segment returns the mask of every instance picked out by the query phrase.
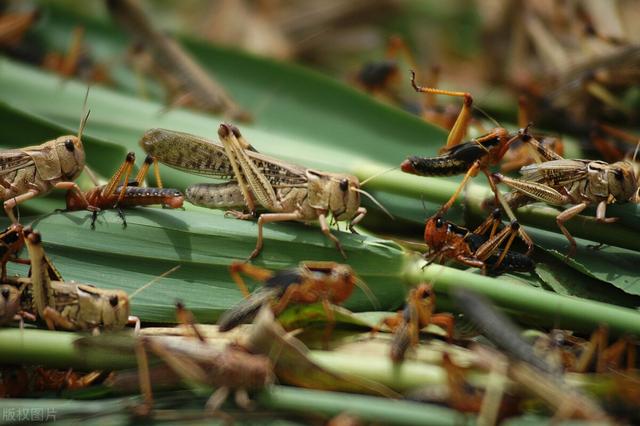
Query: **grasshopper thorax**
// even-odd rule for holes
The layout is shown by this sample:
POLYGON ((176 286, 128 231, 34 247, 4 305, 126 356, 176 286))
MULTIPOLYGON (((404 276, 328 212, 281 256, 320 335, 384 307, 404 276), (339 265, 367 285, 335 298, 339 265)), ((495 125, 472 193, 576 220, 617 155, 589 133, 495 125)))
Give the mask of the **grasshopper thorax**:
POLYGON ((633 165, 627 161, 620 161, 610 165, 607 176, 609 191, 611 195, 615 198, 616 202, 621 203, 627 202, 632 200, 638 190, 638 184, 637 177, 634 171, 633 165))
POLYGON ((85 164, 85 153, 81 139, 76 136, 71 135, 67 135, 56 138, 52 143, 60 161, 60 166, 63 177, 67 180, 72 181, 78 177, 84 168, 85 164))

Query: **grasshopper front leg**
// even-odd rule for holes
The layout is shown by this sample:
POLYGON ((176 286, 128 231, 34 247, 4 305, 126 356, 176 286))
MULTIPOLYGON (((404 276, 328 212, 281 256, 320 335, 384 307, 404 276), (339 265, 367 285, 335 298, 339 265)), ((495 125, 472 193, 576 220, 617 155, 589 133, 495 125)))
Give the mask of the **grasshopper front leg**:
POLYGON ((332 234, 327 221, 325 213, 319 213, 318 218, 322 231, 329 239, 333 241, 336 247, 340 252, 345 259, 347 258, 345 253, 340 242, 336 236, 332 234))
POLYGON ((38 189, 32 188, 25 193, 12 198, 4 202, 4 208, 7 215, 14 225, 19 223, 16 217, 13 212, 13 208, 22 203, 39 195, 41 191, 38 189))
MULTIPOLYGON (((255 249, 253 251, 249 257, 249 261, 259 255, 263 247, 263 228, 265 224, 269 223, 287 221, 297 221, 302 219, 302 214, 298 211, 291 213, 267 213, 259 215, 258 224, 258 237, 255 249)), ((325 220, 325 227, 326 225, 326 218, 325 220)))
POLYGON ((353 218, 349 224, 348 228, 352 233, 357 234, 359 233, 355 230, 355 226, 365 217, 367 213, 367 209, 363 207, 359 207, 356 212, 356 216, 353 218))

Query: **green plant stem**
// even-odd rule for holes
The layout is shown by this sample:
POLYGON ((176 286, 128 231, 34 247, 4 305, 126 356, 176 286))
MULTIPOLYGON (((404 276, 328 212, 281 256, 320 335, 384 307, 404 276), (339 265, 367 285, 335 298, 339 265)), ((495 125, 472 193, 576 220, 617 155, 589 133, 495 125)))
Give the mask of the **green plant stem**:
POLYGON ((95 369, 115 369, 135 367, 137 362, 133 356, 115 354, 111 350, 107 353, 100 350, 91 348, 81 351, 74 346, 74 342, 85 335, 77 333, 31 329, 4 328, 0 330, 0 359, 4 363, 10 364, 43 365, 52 367, 67 368, 71 367, 90 370, 95 369))
POLYGON ((262 392, 257 400, 267 408, 308 413, 317 413, 332 416, 345 412, 353 415, 362 420, 385 424, 410 425, 422 424, 435 425, 457 425, 472 424, 473 419, 455 411, 435 405, 394 400, 366 396, 311 390, 280 386, 274 386, 268 391, 262 392))
POLYGON ((408 264, 405 276, 407 282, 414 285, 423 282, 430 282, 435 285, 436 291, 448 294, 453 288, 466 288, 477 292, 488 298, 500 308, 516 313, 519 317, 531 316, 536 319, 537 324, 570 329, 589 333, 602 324, 606 324, 615 335, 627 333, 640 335, 640 313, 634 310, 604 303, 573 297, 564 296, 551 292, 523 285, 516 285, 512 283, 439 265, 432 265, 422 268, 424 261, 419 260, 408 264))
MULTIPOLYGON (((391 171, 383 174, 373 179, 367 184, 367 188, 374 190, 379 190, 429 201, 439 204, 444 204, 458 187, 459 183, 442 178, 424 177, 411 175, 397 171, 391 171)), ((636 228, 615 223, 611 224, 599 223, 591 212, 586 215, 580 215, 567 222, 566 226, 571 234, 576 237, 632 250, 640 251, 640 233, 636 228)), ((559 210, 539 204, 519 208, 516 212, 518 220, 523 224, 560 233, 556 220, 559 210)), ((464 203, 467 212, 471 218, 479 222, 488 214, 482 207, 482 203, 491 196, 489 188, 469 181, 466 188, 456 201, 455 205, 459 207, 464 203)), ((354 168, 353 173, 361 179, 365 179, 385 170, 385 167, 372 164, 362 164, 354 168)), ((634 209, 626 207, 625 212, 633 213, 634 209)), ((484 179, 481 175, 478 179, 484 179)))

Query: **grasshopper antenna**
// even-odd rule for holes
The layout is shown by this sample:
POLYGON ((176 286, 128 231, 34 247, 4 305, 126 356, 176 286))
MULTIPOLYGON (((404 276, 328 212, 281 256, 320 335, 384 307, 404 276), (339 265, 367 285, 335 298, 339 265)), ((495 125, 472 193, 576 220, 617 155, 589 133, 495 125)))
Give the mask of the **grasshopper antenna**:
POLYGON ((395 220, 394 216, 378 201, 370 194, 367 192, 361 189, 357 188, 350 188, 353 190, 362 194, 366 196, 378 207, 393 220, 395 220))
POLYGON ((391 171, 399 169, 398 165, 393 167, 382 171, 381 171, 365 179, 361 182, 360 183, 360 187, 362 187, 371 180, 391 171))
POLYGON ((87 107, 88 103, 88 99, 90 88, 89 84, 85 93, 83 103, 81 117, 79 125, 77 138, 81 140, 82 135, 83 133, 90 114, 90 109, 89 111, 87 107))
POLYGON ((187 310, 183 302, 179 300, 175 303, 176 309, 176 316, 179 323, 186 326, 191 328, 198 339, 202 342, 206 342, 206 340, 196 324, 195 318, 191 311, 187 310))
POLYGON ((371 303, 373 307, 377 310, 381 308, 380 307, 379 301, 375 295, 371 290, 366 284, 366 283, 356 276, 355 283, 356 286, 362 290, 367 298, 371 303))
POLYGON ((497 127, 502 127, 499 122, 495 119, 489 114, 481 108, 475 105, 474 104, 473 108, 480 112, 483 115, 497 127))
POLYGON ((133 299, 134 297, 147 288, 161 279, 166 277, 176 271, 182 266, 180 265, 176 265, 176 266, 170 269, 158 276, 153 278, 153 279, 146 284, 136 290, 130 295, 129 296, 129 300, 133 299))

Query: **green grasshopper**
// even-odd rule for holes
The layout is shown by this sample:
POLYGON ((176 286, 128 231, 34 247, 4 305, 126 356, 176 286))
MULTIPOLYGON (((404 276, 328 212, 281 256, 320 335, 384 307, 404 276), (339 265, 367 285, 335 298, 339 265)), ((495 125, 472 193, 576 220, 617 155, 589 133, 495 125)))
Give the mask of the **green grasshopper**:
POLYGON ((230 209, 227 213, 239 219, 255 218, 257 206, 270 212, 258 214, 258 241, 250 258, 257 257, 263 246, 263 226, 268 223, 292 220, 306 222, 318 220, 322 231, 335 245, 342 255, 346 257, 338 238, 331 233, 328 222, 329 214, 336 221, 349 221, 349 229, 354 232, 354 226, 362 220, 368 211, 360 205, 360 194, 370 195, 361 189, 358 178, 347 174, 323 172, 287 163, 257 152, 242 136, 238 128, 224 123, 219 126, 218 134, 221 144, 191 135, 162 129, 153 129, 146 132, 140 142, 143 149, 159 161, 174 168, 191 173, 222 179, 233 179, 225 184, 196 184, 186 188, 186 198, 193 204, 211 208, 233 209, 247 207, 250 213, 230 209))

